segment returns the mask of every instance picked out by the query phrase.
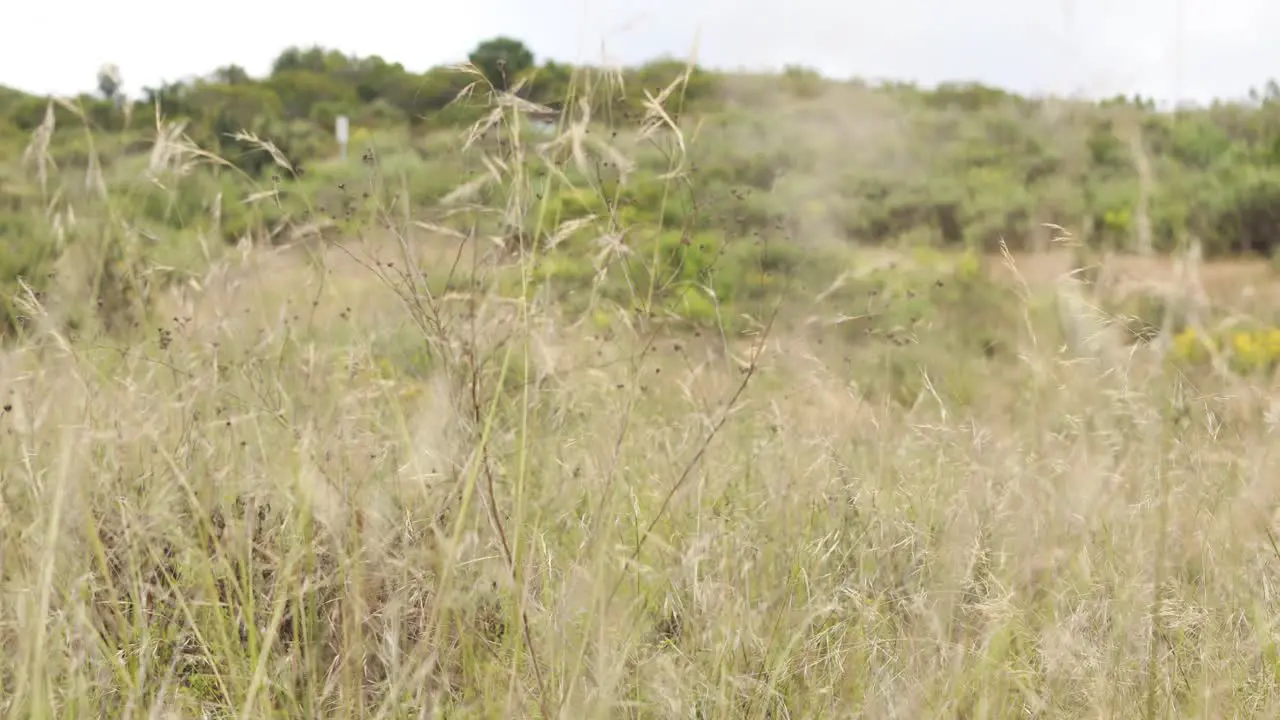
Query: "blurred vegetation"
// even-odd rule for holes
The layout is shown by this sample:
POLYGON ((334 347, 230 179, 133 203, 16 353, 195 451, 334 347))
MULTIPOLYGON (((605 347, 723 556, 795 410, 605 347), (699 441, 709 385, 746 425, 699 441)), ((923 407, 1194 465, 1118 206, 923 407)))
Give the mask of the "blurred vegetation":
POLYGON ((1270 379, 1280 366, 1280 328, 1252 322, 1244 326, 1224 322, 1221 326, 1199 332, 1189 326, 1173 338, 1173 360, 1188 367, 1203 367, 1212 365, 1217 360, 1235 373, 1248 376, 1260 375, 1270 379))
MULTIPOLYGON (((1208 256, 1247 253, 1273 256, 1280 213, 1280 88, 1273 81, 1244 101, 1166 112, 1144 98, 1117 98, 1100 103, 1021 97, 982 85, 957 83, 930 89, 899 83, 834 82, 799 66, 771 76, 713 73, 669 58, 614 72, 538 60, 519 40, 501 37, 479 44, 466 65, 415 72, 376 56, 360 58, 317 47, 286 49, 263 78, 232 64, 195 79, 151 87, 128 99, 117 67, 99 71, 95 93, 55 100, 0 87, 0 187, 0 280, 8 332, 17 327, 12 302, 19 277, 38 293, 72 257, 87 272, 85 304, 128 318, 143 314, 153 284, 190 272, 229 245, 350 236, 385 208, 431 225, 455 225, 465 216, 491 235, 511 234, 512 221, 456 213, 457 189, 485 174, 487 166, 458 139, 492 111, 490 92, 509 92, 531 110, 528 141, 547 144, 522 156, 536 185, 532 194, 493 184, 475 190, 486 206, 519 206, 518 240, 540 239, 563 250, 542 260, 542 278, 576 297, 618 295, 617 283, 648 286, 652 315, 677 306, 684 319, 758 309, 774 290, 794 282, 816 291, 834 279, 831 248, 881 245, 990 252, 1003 243, 1014 249, 1047 247, 1050 223, 1070 228, 1088 248, 1178 250, 1196 238, 1208 256), (619 278, 599 268, 600 236, 622 236, 628 252, 661 263, 619 278), (651 122, 657 106, 692 139, 685 183, 668 182, 671 137, 651 122), (350 161, 341 162, 333 128, 339 114, 351 120, 350 161), (569 123, 587 122, 576 143, 552 141, 569 123)), ((511 161, 510 140, 496 130, 475 139, 490 157, 511 161)))

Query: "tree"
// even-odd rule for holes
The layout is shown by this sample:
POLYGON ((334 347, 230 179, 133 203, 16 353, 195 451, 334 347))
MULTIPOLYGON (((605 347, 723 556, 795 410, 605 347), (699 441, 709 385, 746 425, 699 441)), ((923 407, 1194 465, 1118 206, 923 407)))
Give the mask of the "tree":
POLYGON ((243 85, 251 83, 252 79, 244 68, 238 65, 233 64, 218 68, 211 76, 214 82, 229 85, 243 85))
POLYGON ((532 52, 520 41, 505 36, 501 36, 480 43, 469 56, 469 60, 478 67, 492 85, 497 89, 506 90, 521 74, 535 66, 535 58, 532 52))
POLYGON ((105 64, 98 70, 97 81, 98 90, 105 100, 115 102, 121 98, 122 79, 119 68, 113 64, 105 64))
POLYGON ((529 98, 539 103, 553 107, 561 106, 566 100, 573 81, 574 67, 548 60, 537 72, 529 87, 529 98))
POLYGON ((344 110, 356 105, 358 97, 354 88, 342 82, 340 78, 329 74, 303 70, 290 70, 275 74, 262 85, 275 92, 282 102, 286 114, 292 118, 304 118, 309 117, 314 106, 321 103, 339 103, 344 110))
POLYGON ((326 50, 319 46, 312 46, 304 49, 296 46, 291 46, 281 53, 274 62, 272 68, 272 76, 289 71, 302 70, 320 73, 336 73, 349 69, 352 60, 338 50, 326 50))

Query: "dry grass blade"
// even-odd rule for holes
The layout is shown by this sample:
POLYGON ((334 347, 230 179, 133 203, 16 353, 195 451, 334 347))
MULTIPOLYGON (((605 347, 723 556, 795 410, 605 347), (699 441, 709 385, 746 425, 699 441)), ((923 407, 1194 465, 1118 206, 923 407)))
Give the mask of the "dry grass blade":
POLYGON ((241 130, 229 135, 233 139, 245 143, 268 153, 277 166, 286 170, 292 174, 297 175, 294 166, 274 143, 249 131, 241 130))
POLYGON ((481 189, 494 180, 491 174, 484 174, 476 177, 458 186, 443 196, 439 201, 442 206, 454 206, 473 201, 481 189))
POLYGON ((643 139, 651 138, 664 128, 668 129, 676 140, 682 157, 687 154, 687 148, 682 132, 665 108, 665 103, 674 91, 683 87, 688 79, 688 68, 684 74, 674 80, 655 97, 648 89, 644 89, 645 99, 644 105, 645 113, 640 134, 643 139))
POLYGON ((545 249, 549 251, 553 250, 561 243, 571 237, 582 229, 589 227, 595 223, 597 219, 597 215, 589 215, 566 221, 556 228, 555 232, 548 237, 545 243, 545 249))
POLYGON ((499 107, 494 107, 482 120, 472 125, 468 131, 462 147, 463 153, 468 150, 482 137, 490 130, 498 125, 502 120, 505 114, 503 108, 499 107))
POLYGON ((421 228, 430 232, 452 238, 465 240, 468 236, 464 233, 454 228, 434 223, 419 221, 414 221, 414 226, 421 228))
POLYGON ((39 126, 33 131, 31 140, 23 151, 22 160, 24 165, 36 164, 37 178, 43 192, 47 192, 47 188, 50 169, 56 170, 57 166, 49 151, 50 142, 56 127, 56 117, 54 111, 54 102, 47 103, 45 114, 39 126))

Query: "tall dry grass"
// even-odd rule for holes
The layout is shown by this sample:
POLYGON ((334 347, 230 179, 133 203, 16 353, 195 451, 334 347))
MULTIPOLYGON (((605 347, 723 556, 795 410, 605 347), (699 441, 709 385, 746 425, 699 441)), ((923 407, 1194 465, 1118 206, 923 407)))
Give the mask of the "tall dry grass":
MULTIPOLYGON (((31 333, 0 357, 4 401, 0 439, 0 707, 10 717, 954 717, 1275 716, 1280 662, 1272 613, 1279 555, 1273 531, 1280 492, 1260 387, 1226 380, 1202 390, 1152 357, 1090 342, 1106 325, 1064 300, 1061 324, 1039 304, 1046 289, 1023 285, 1009 352, 986 360, 940 356, 948 347, 923 330, 909 338, 920 364, 893 364, 898 350, 760 318, 755 335, 673 334, 647 313, 663 290, 655 273, 638 274, 628 309, 597 301, 608 328, 568 323, 534 286, 535 266, 556 232, 538 211, 551 183, 581 182, 554 168, 626 151, 590 138, 577 113, 545 147, 530 146, 519 130, 523 103, 495 92, 494 112, 471 137, 488 174, 454 196, 449 222, 403 217, 387 206, 370 233, 297 255, 248 250, 165 300, 154 336, 69 338, 40 298, 22 298, 31 333), (910 403, 876 388, 920 379, 910 403), (520 287, 500 296, 498 277, 514 268, 520 287), (488 204, 467 200, 482 184, 500 190, 488 204), (483 144, 486 128, 507 142, 483 144)), ((679 98, 679 83, 654 97, 639 131, 670 148, 672 186, 689 181, 681 126, 664 109, 679 98)), ((625 228, 608 216, 596 222, 599 273, 625 273, 657 260, 628 253, 625 228)), ((368 182, 393 184, 369 157, 368 182)), ((584 94, 618 79, 582 78, 584 94)))

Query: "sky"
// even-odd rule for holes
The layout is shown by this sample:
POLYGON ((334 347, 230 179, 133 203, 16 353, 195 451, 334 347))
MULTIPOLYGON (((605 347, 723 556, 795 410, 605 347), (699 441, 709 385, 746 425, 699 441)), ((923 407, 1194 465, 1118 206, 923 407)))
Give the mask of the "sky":
POLYGON ((1280 73, 1280 2, 1269 0, 735 0, 350 0, 346 3, 292 0, 225 0, 190 4, 145 0, 19 0, 3 11, 9 31, 0 46, 0 84, 36 93, 69 94, 94 90, 98 68, 107 62, 118 65, 127 93, 235 63, 256 75, 265 74, 280 51, 291 45, 319 45, 361 55, 377 54, 415 70, 462 60, 479 41, 501 34, 518 38, 540 59, 635 64, 662 56, 688 58, 693 51, 701 65, 725 69, 777 69, 789 63, 811 67, 830 77, 905 80, 931 85, 944 81, 978 81, 1023 93, 1095 96, 1136 93, 1166 101, 1238 98, 1280 73))

